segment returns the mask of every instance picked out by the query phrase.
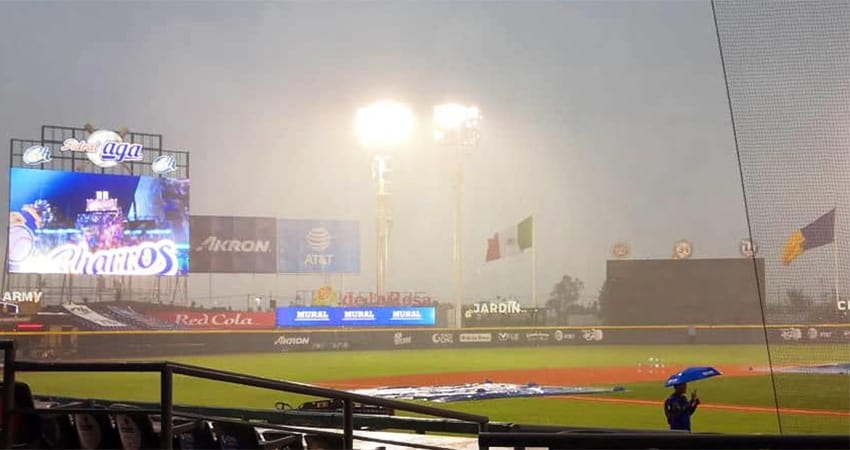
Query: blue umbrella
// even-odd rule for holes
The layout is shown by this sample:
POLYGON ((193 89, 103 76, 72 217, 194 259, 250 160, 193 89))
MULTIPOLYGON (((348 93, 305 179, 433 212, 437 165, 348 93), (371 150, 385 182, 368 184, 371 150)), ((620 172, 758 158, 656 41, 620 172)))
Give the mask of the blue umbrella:
POLYGON ((691 382, 715 376, 722 375, 719 371, 711 367, 690 367, 670 376, 665 383, 665 387, 669 387, 680 384, 691 382))

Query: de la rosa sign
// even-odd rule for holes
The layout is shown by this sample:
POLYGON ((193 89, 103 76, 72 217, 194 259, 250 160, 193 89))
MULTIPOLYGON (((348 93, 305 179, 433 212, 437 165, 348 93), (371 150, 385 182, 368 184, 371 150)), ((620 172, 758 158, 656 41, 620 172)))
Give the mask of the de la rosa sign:
POLYGON ((389 292, 385 295, 378 295, 373 292, 362 292, 358 293, 350 292, 346 292, 340 299, 341 306, 429 306, 435 304, 431 297, 422 292, 389 292))
POLYGON ((162 311, 149 313, 154 317, 177 325, 184 328, 199 329, 275 329, 275 314, 271 312, 200 312, 178 311, 162 311))

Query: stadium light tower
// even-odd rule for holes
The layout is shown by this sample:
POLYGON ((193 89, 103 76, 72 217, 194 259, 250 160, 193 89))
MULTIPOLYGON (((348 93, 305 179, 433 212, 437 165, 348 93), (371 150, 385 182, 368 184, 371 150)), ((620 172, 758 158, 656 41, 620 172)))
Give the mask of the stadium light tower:
POLYGON ((480 126, 482 118, 479 109, 474 106, 467 106, 455 103, 449 103, 435 106, 433 112, 433 117, 435 128, 435 140, 439 143, 452 151, 454 159, 454 213, 453 254, 455 319, 456 327, 460 328, 462 317, 461 308, 463 296, 462 227, 462 192, 463 170, 463 157, 466 152, 477 147, 480 140, 480 126))
POLYGON ((389 165, 394 152, 409 141, 413 128, 414 118, 410 108, 398 102, 385 100, 357 109, 355 124, 360 144, 372 153, 372 176, 376 184, 377 192, 377 209, 376 214, 377 236, 377 296, 385 295, 385 284, 389 255, 389 235, 392 223, 389 201, 390 194, 387 181, 387 175, 390 171, 389 165))

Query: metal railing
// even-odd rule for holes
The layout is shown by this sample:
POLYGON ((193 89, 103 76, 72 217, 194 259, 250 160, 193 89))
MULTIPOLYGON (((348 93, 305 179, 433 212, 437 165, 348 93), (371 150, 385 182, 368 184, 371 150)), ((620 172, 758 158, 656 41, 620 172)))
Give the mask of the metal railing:
MULTIPOLYGON (((174 404, 174 415, 182 418, 195 416, 214 417, 218 418, 223 417, 246 422, 261 422, 265 425, 283 425, 295 427, 332 429, 338 427, 342 422, 342 412, 339 408, 323 409, 295 408, 285 404, 275 409, 246 408, 174 404)), ((472 435, 477 436, 479 432, 479 424, 452 419, 417 416, 401 416, 388 413, 380 413, 359 411, 355 406, 353 419, 355 429, 366 431, 398 430, 418 434, 472 435)), ((486 425, 489 432, 504 431, 527 431, 544 432, 569 430, 577 427, 525 425, 491 421, 486 425)), ((36 401, 66 405, 79 402, 80 398, 59 396, 49 395, 32 395, 36 401)), ((121 400, 121 404, 134 408, 134 412, 142 410, 155 411, 151 414, 159 414, 159 403, 121 400)), ((99 406, 113 404, 115 400, 90 398, 87 402, 99 406)), ((66 407, 62 406, 62 412, 66 411, 66 407)))
POLYGON ((601 432, 597 430, 580 431, 570 432, 541 433, 527 432, 483 432, 479 434, 479 449, 484 450, 494 447, 509 447, 517 450, 529 447, 555 449, 576 449, 589 450, 596 449, 615 450, 656 449, 660 450, 669 449, 687 450, 705 449, 744 450, 765 449, 782 450, 786 449, 807 450, 823 449, 828 450, 845 450, 850 448, 850 436, 832 435, 748 435, 700 434, 685 432, 601 432))
MULTIPOLYGON (((161 416, 160 447, 164 449, 172 449, 174 404, 173 399, 173 375, 179 375, 291 393, 338 400, 343 403, 343 442, 346 449, 353 449, 354 434, 353 411, 355 402, 426 415, 451 419, 477 424, 479 432, 487 431, 488 417, 405 402, 374 397, 299 383, 282 381, 171 362, 48 362, 16 361, 15 355, 16 347, 14 341, 2 340, 0 346, 4 353, 3 382, 6 387, 14 385, 17 372, 144 372, 160 374, 160 407, 158 412, 161 416)), ((14 389, 4 388, 3 392, 2 405, 4 413, 0 422, 0 448, 9 449, 11 444, 10 426, 12 414, 24 412, 14 407, 14 389)), ((126 412, 126 409, 115 409, 107 408, 99 411, 106 413, 126 412)), ((36 409, 35 412, 57 412, 49 409, 36 409)))

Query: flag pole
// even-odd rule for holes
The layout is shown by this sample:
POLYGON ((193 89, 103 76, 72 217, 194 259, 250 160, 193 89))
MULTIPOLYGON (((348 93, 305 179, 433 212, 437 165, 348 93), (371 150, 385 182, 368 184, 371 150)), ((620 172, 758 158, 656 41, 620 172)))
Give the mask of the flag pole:
POLYGON ((534 219, 532 214, 532 252, 531 256, 532 260, 531 271, 532 297, 533 305, 536 309, 538 305, 537 300, 537 287, 536 264, 537 259, 536 256, 536 228, 534 219))

